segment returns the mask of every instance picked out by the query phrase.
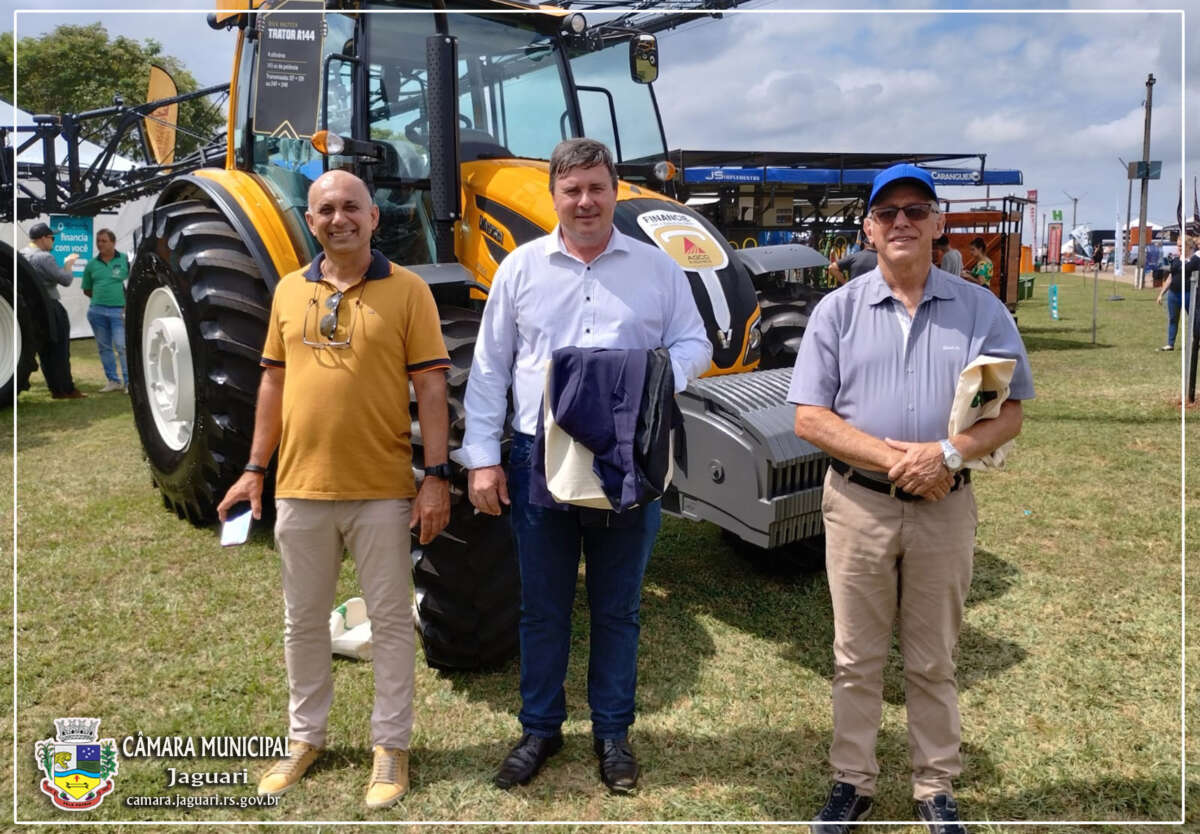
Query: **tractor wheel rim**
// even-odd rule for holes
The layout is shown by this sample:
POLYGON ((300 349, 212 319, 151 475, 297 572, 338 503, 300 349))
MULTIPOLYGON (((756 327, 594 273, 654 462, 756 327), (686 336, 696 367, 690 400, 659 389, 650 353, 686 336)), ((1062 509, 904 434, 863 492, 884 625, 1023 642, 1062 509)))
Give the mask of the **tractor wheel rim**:
POLYGON ((183 451, 188 445, 193 434, 196 409, 192 355, 185 321, 172 291, 166 287, 159 287, 150 293, 145 303, 142 330, 142 356, 148 405, 161 441, 173 451, 183 451))
POLYGON ((21 350, 21 335, 20 328, 17 324, 14 310, 6 298, 0 297, 0 377, 0 384, 5 384, 15 378, 21 350))

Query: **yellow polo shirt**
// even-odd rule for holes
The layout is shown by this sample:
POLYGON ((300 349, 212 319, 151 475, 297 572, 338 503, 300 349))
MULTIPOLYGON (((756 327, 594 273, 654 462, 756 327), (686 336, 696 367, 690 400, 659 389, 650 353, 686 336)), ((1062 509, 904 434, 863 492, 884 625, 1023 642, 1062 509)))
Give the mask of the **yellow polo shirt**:
POLYGON ((339 306, 336 330, 329 339, 320 334, 319 321, 330 312, 327 302, 336 289, 320 277, 323 253, 306 268, 287 275, 276 285, 261 365, 286 368, 276 493, 277 497, 334 500, 410 498, 417 494, 411 464, 409 376, 415 373, 446 370, 450 364, 441 333, 437 308, 429 287, 415 274, 389 261, 375 249, 364 280, 345 291, 339 306), (347 347, 316 347, 304 341, 320 344, 350 340, 347 347))

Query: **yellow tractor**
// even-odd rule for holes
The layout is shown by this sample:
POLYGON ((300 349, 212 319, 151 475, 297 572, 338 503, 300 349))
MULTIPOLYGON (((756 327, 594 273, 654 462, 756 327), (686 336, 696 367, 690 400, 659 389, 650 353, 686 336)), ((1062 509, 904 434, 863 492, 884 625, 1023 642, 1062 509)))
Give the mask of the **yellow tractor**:
MULTIPOLYGON (((128 293, 126 324, 135 420, 155 484, 168 508, 195 523, 205 523, 248 457, 264 335, 273 289, 281 276, 309 262, 319 251, 303 219, 308 185, 325 169, 348 168, 368 182, 382 213, 375 247, 430 282, 454 368, 449 373, 452 449, 462 440, 464 392, 481 311, 496 267, 514 247, 555 228, 545 159, 560 139, 585 135, 605 141, 616 152, 621 180, 615 223, 622 231, 662 247, 684 266, 715 350, 712 368, 678 398, 685 420, 677 444, 676 479, 663 507, 678 516, 714 522, 734 537, 762 549, 788 548, 821 532, 818 503, 827 458, 792 434, 786 369, 753 373, 760 359, 759 313, 752 271, 787 268, 786 253, 756 250, 749 266, 699 214, 659 193, 672 174, 652 84, 659 70, 655 36, 621 21, 592 21, 559 8, 493 0, 446 3, 281 1, 220 9, 208 21, 237 35, 224 168, 201 168, 169 180, 143 218, 128 293)), ((515 654, 519 595, 507 519, 475 514, 464 496, 464 473, 457 473, 451 526, 430 546, 413 545, 414 580, 421 635, 428 663, 441 669, 495 666, 515 654)), ((420 425, 414 424, 414 468, 421 470, 420 425)))

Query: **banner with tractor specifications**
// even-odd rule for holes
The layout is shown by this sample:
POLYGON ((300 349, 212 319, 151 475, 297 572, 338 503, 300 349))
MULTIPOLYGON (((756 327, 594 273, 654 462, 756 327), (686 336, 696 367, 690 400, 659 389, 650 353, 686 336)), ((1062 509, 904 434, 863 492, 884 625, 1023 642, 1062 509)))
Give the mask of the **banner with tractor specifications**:
POLYGON ((325 5, 319 0, 282 0, 260 18, 260 39, 259 58, 256 68, 253 128, 255 133, 290 138, 310 138, 317 129, 320 102, 324 21, 321 11, 325 5))

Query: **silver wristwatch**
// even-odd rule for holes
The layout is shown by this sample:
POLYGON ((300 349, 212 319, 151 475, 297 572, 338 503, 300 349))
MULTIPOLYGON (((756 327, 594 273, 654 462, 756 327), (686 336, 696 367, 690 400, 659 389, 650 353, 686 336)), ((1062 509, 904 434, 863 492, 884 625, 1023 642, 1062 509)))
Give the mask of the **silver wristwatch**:
POLYGON ((943 460, 947 468, 954 473, 963 467, 963 459, 961 454, 953 444, 947 439, 942 439, 940 443, 943 455, 943 460))

